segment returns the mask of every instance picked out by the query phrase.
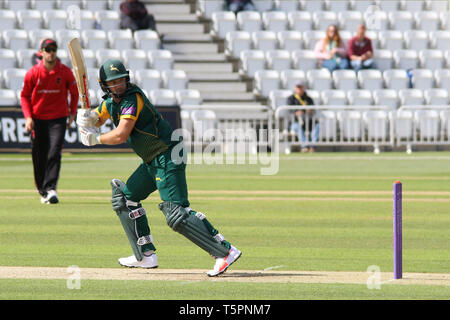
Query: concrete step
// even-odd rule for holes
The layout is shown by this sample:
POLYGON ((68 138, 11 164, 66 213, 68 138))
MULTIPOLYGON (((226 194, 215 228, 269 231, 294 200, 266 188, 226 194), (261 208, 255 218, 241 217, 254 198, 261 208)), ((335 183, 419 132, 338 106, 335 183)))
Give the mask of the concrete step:
POLYGON ((229 96, 231 91, 234 95, 234 93, 247 93, 247 88, 246 83, 240 82, 213 82, 207 81, 209 82, 189 82, 188 87, 190 89, 194 89, 198 90, 203 93, 204 92, 216 92, 218 91, 223 92, 227 92, 229 96))
POLYGON ((187 72, 187 75, 189 79, 189 81, 196 82, 207 82, 205 81, 214 82, 233 82, 240 81, 240 76, 236 73, 217 73, 213 72, 209 73, 197 73, 187 72))
POLYGON ((221 102, 225 104, 225 103, 232 102, 251 102, 255 101, 252 93, 240 93, 238 92, 231 95, 230 94, 229 92, 202 92, 201 95, 204 103, 219 103, 221 102))
POLYGON ((168 0, 163 3, 157 3, 147 4, 146 7, 148 12, 156 16, 160 14, 182 14, 187 15, 191 13, 191 9, 189 4, 179 3, 181 2, 170 3, 166 3, 170 0, 168 0))
POLYGON ((192 72, 200 74, 205 73, 231 73, 233 67, 231 63, 181 63, 175 62, 174 65, 174 69, 179 69, 183 70, 188 73, 192 72))
POLYGON ((211 53, 207 54, 203 53, 198 53, 194 54, 173 54, 174 61, 177 62, 202 62, 206 63, 221 62, 227 62, 227 59, 225 54, 221 53, 211 53))
POLYGON ((203 33, 168 33, 164 34, 163 42, 165 43, 178 42, 200 42, 211 43, 213 40, 211 35, 203 33))
POLYGON ((214 43, 166 43, 165 42, 164 47, 166 50, 170 50, 173 54, 176 53, 218 53, 218 45, 214 43))
POLYGON ((202 24, 194 23, 157 23, 157 31, 163 34, 172 33, 196 33, 196 34, 200 33, 204 33, 204 27, 202 24))
POLYGON ((171 23, 187 23, 191 22, 192 23, 196 23, 198 22, 197 17, 195 14, 157 14, 154 16, 157 24, 160 23, 166 22, 171 23))

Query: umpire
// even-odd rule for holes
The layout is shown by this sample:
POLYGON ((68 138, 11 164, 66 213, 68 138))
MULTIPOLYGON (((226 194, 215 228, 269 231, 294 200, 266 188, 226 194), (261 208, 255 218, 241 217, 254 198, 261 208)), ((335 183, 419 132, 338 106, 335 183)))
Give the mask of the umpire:
POLYGON ((52 39, 44 39, 41 43, 42 60, 31 68, 26 74, 23 88, 21 92, 21 105, 26 123, 26 130, 31 133, 32 149, 32 156, 35 185, 41 197, 41 203, 59 203, 56 191, 61 164, 61 154, 66 130, 74 120, 77 111, 78 101, 78 91, 73 73, 69 67, 61 63, 57 56, 57 43, 52 39), (70 92, 70 105, 67 97, 70 92))

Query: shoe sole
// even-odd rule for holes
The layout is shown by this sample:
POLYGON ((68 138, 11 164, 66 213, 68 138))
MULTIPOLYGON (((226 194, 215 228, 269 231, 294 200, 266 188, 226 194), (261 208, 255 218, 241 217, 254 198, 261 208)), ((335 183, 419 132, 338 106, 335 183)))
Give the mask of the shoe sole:
POLYGON ((150 267, 138 266, 132 266, 121 264, 119 261, 119 265, 124 266, 122 267, 133 268, 137 268, 150 269, 154 269, 159 267, 157 266, 150 267))
POLYGON ((55 204, 59 202, 58 198, 55 196, 51 197, 49 200, 48 199, 46 203, 53 204, 55 204))
POLYGON ((226 272, 229 267, 234 263, 242 256, 242 252, 240 252, 240 253, 233 262, 231 262, 225 269, 221 271, 216 274, 212 274, 212 275, 208 273, 206 274, 210 277, 215 277, 220 275, 226 272))

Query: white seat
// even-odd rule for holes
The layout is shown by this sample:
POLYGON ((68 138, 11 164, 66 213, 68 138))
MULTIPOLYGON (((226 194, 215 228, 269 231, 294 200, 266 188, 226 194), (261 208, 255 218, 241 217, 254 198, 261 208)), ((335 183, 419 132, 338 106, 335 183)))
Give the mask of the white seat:
POLYGON ((437 31, 434 31, 429 33, 430 37, 430 42, 431 48, 439 50, 448 50, 450 47, 450 30, 441 30, 437 31))
POLYGON ((86 0, 81 0, 82 7, 86 10, 95 11, 107 10, 108 2, 107 0, 98 0, 94 1, 86 0))
POLYGON ((18 68, 9 68, 3 70, 3 77, 6 90, 7 89, 15 90, 19 90, 22 89, 25 76, 27 72, 27 70, 18 68))
POLYGON ((162 81, 160 71, 151 69, 139 69, 135 71, 135 79, 137 83, 141 88, 146 90, 150 92, 151 90, 160 89, 162 84, 162 81))
POLYGON ((383 72, 383 77, 385 82, 386 88, 398 90, 401 89, 405 89, 409 88, 409 79, 405 70, 399 69, 391 69, 383 72))
MULTIPOLYGON (((96 93, 96 90, 92 89, 89 89, 88 91, 89 95, 89 99, 90 101, 91 107, 97 107, 99 105, 99 101, 98 97, 96 93)), ((79 100, 78 103, 78 107, 81 107, 81 100, 79 100)), ((102 101, 101 99, 100 102, 102 101)))
POLYGON ((377 105, 383 105, 391 107, 392 109, 396 109, 398 107, 399 103, 398 94, 396 90, 390 89, 380 89, 378 90, 374 90, 372 96, 373 96, 374 104, 377 105))
POLYGON ((173 90, 165 89, 155 89, 150 91, 149 99, 152 104, 156 106, 173 106, 177 105, 177 101, 176 98, 175 93, 173 90))
POLYGON ((312 50, 314 50, 314 48, 317 42, 322 39, 326 36, 326 32, 322 30, 311 30, 309 31, 304 31, 303 34, 304 45, 305 49, 312 50))
POLYGON ((428 32, 421 30, 406 30, 408 31, 404 31, 403 35, 405 46, 406 49, 420 51, 418 50, 423 50, 428 49, 429 44, 428 33, 428 32))
POLYGON ((375 52, 379 51, 377 50, 376 49, 380 47, 379 42, 380 42, 378 38, 378 31, 370 30, 366 30, 366 37, 367 37, 371 40, 372 44, 372 46, 375 52))
POLYGON ((341 90, 346 90, 344 91, 357 89, 358 85, 357 77, 356 73, 352 70, 335 70, 332 74, 334 85, 335 88, 341 90))
POLYGON ((338 23, 338 17, 336 12, 332 11, 320 11, 318 12, 314 12, 312 15, 314 27, 317 30, 325 30, 327 29, 329 25, 333 24, 337 25, 338 23))
POLYGON ((317 68, 317 60, 315 52, 312 50, 296 50, 292 53, 293 67, 296 69, 307 71, 312 70, 317 68))
POLYGON ((62 49, 58 49, 57 56, 63 64, 64 64, 70 68, 72 68, 72 63, 70 58, 69 55, 68 49, 64 49, 60 48, 62 49))
POLYGON ((447 68, 450 68, 450 50, 448 50, 444 52, 445 63, 447 68))
POLYGON ((409 1, 404 0, 400 0, 400 7, 402 11, 408 11, 412 12, 423 11, 425 8, 426 10, 425 4, 425 0, 407 0, 409 1))
POLYGON ((389 12, 388 17, 389 17, 390 25, 392 30, 397 30, 402 31, 414 29, 414 26, 415 22, 413 13, 408 11, 396 11, 394 12, 389 12))
POLYGON ((445 63, 444 59, 444 55, 442 51, 440 50, 435 50, 432 49, 428 50, 422 50, 419 52, 419 56, 421 68, 433 70, 441 69, 444 68, 445 63))
POLYGON ((178 105, 182 106, 183 105, 198 105, 202 104, 202 100, 200 91, 199 90, 191 89, 183 89, 181 90, 177 90, 175 94, 176 94, 176 98, 178 103, 178 105))
POLYGON ((422 90, 418 89, 402 89, 400 90, 399 91, 399 98, 400 104, 401 106, 408 105, 423 105, 424 103, 424 98, 422 90))
POLYGON ((414 113, 410 110, 397 110, 395 113, 395 117, 393 122, 394 124, 394 134, 397 139, 402 140, 404 139, 411 140, 413 136, 414 120, 414 113))
MULTIPOLYGON (((34 48, 37 50, 41 50, 40 45, 42 40, 47 39, 47 38, 54 39, 55 35, 53 31, 44 29, 37 29, 33 30, 28 30, 29 44, 30 48, 34 48)), ((64 46, 65 43, 63 42, 58 41, 58 39, 56 39, 57 43, 61 45, 59 46, 64 46)))
POLYGON ((438 140, 439 136, 440 126, 440 116, 438 110, 418 110, 414 112, 414 119, 417 124, 417 127, 419 131, 421 140, 434 141, 438 140))
POLYGON ((351 105, 371 105, 373 104, 373 100, 372 95, 370 90, 363 90, 358 89, 354 90, 351 90, 347 91, 347 96, 348 104, 351 105))
POLYGON ((255 72, 254 83, 254 93, 266 99, 269 95, 270 91, 280 89, 280 76, 278 71, 272 70, 260 70, 255 72))
POLYGON ((225 2, 221 0, 197 0, 197 10, 196 12, 197 16, 202 17, 207 19, 211 19, 214 12, 222 11, 227 8, 225 8, 225 2))
MULTIPOLYGON (((72 23, 76 29, 84 30, 85 29, 95 29, 96 25, 96 21, 95 16, 93 11, 87 10, 80 10, 79 12, 80 16, 79 17, 79 21, 75 20, 69 23, 69 25, 72 23), (79 25, 76 24, 80 23, 79 24, 79 25)), ((69 21, 70 21, 70 17, 69 16, 69 21)), ((98 1, 93 1, 96 2, 98 1)))
POLYGON ((239 72, 243 76, 250 78, 254 77, 256 71, 265 69, 265 55, 263 51, 259 50, 243 50, 240 55, 240 62, 241 66, 239 72))
POLYGON ((291 69, 292 64, 290 52, 286 50, 271 50, 266 52, 266 64, 268 69, 270 69, 280 71, 291 69))
POLYGON ((450 110, 442 110, 440 113, 440 115, 442 123, 442 128, 446 135, 448 141, 449 138, 450 140, 450 110))
POLYGON ((20 10, 16 13, 18 25, 20 29, 28 30, 32 30, 41 29, 42 27, 42 16, 40 11, 36 10, 30 10, 32 9, 28 10, 20 10))
POLYGON ((321 110, 319 113, 319 140, 330 141, 337 141, 337 123, 336 114, 334 111, 328 110, 321 110))
POLYGON ((96 52, 90 49, 82 49, 83 54, 86 67, 87 68, 96 68, 97 66, 96 52))
POLYGON ((359 24, 363 23, 363 15, 361 12, 357 11, 343 11, 339 12, 338 15, 339 26, 341 30, 356 30, 359 24))
MULTIPOLYGON (((75 37, 80 39, 81 41, 81 32, 78 30, 63 29, 61 30, 55 30, 54 35, 55 39, 59 45, 60 46, 61 46, 68 43, 71 39, 75 38, 75 37)), ((40 46, 39 42, 37 45, 40 46)))
POLYGON ((51 10, 56 9, 56 1, 52 0, 30 0, 30 8, 33 9, 41 11, 41 12, 45 10, 51 10))
POLYGON ((122 60, 121 54, 120 50, 114 49, 97 49, 96 52, 97 65, 100 66, 106 61, 109 59, 120 60, 122 60))
POLYGON ((68 18, 67 12, 63 10, 45 10, 42 14, 43 21, 43 25, 45 29, 56 30, 62 29, 66 29, 68 18))
POLYGON ((449 11, 449 5, 448 1, 436 0, 426 0, 426 2, 427 10, 431 11, 440 12, 444 12, 449 11))
POLYGON ((96 11, 95 13, 95 17, 97 22, 100 26, 102 30, 116 30, 120 29, 120 17, 119 12, 111 10, 104 10, 100 11, 96 11))
POLYGON ((135 45, 137 49, 140 49, 148 51, 149 50, 158 50, 160 47, 160 40, 157 32, 156 32, 152 30, 138 30, 136 31, 135 31, 133 36, 135 41, 135 45))
POLYGON ((66 10, 71 6, 76 6, 80 8, 81 8, 81 0, 56 0, 56 8, 60 9, 61 10, 66 10))
POLYGON ((441 28, 444 30, 450 30, 450 12, 446 11, 440 13, 441 28))
MULTIPOLYGON (((100 90, 100 87, 98 81, 99 76, 99 72, 98 68, 86 68, 88 80, 89 86, 89 88, 95 90, 100 90)), ((103 96, 106 93, 102 93, 103 96)))
POLYGON ((300 4, 298 0, 274 0, 274 5, 276 10, 286 12, 291 12, 299 10, 300 6, 300 4))
POLYGON ((374 58, 376 65, 379 70, 383 72, 383 71, 391 69, 393 66, 393 55, 392 51, 388 50, 384 50, 383 49, 379 50, 375 50, 374 53, 374 58))
POLYGON ((81 41, 83 45, 83 48, 88 49, 95 50, 108 48, 108 44, 107 35, 105 31, 103 30, 82 30, 81 33, 81 41))
POLYGON ((233 32, 228 32, 226 35, 225 47, 225 51, 226 55, 235 58, 239 58, 242 51, 247 50, 252 50, 252 41, 250 32, 240 31, 235 31, 233 32))
POLYGON ((18 26, 15 24, 17 23, 16 19, 16 15, 14 11, 10 10, 0 10, 0 30, 7 30, 14 29, 18 26))
POLYGON ((263 25, 265 30, 269 30, 277 32, 286 30, 288 26, 288 22, 287 15, 285 12, 281 11, 267 11, 269 12, 264 12, 262 13, 262 17, 263 25))
POLYGON ((427 105, 448 105, 449 101, 449 93, 447 90, 443 89, 428 89, 424 91, 424 98, 427 105))
POLYGON ((302 81, 302 83, 306 82, 306 75, 304 71, 302 70, 295 70, 292 69, 288 70, 284 70, 280 71, 281 87, 284 89, 293 91, 292 90, 294 89, 295 85, 302 81))
POLYGON ((0 87, 0 107, 3 106, 10 107, 18 105, 18 99, 16 93, 16 91, 11 89, 1 89, 0 87))
POLYGON ((442 69, 440 70, 436 70, 435 73, 436 86, 443 89, 450 90, 450 69, 442 69))
POLYGON ((308 11, 291 11, 293 12, 288 12, 287 17, 288 21, 289 29, 295 31, 300 31, 302 32, 306 30, 310 30, 313 29, 313 25, 312 14, 308 11))
POLYGON ((288 97, 292 95, 292 90, 288 90, 280 89, 278 90, 274 90, 270 91, 268 101, 269 99, 269 106, 274 110, 280 106, 285 105, 287 105, 287 101, 288 97))
POLYGON ((323 90, 322 92, 321 90, 321 95, 322 103, 325 105, 347 105, 347 97, 345 91, 341 90, 323 90))
POLYGON ((265 51, 272 50, 276 50, 278 47, 278 41, 277 37, 276 32, 272 31, 257 31, 252 33, 252 39, 253 47, 257 50, 261 50, 265 51))
POLYGON ((169 89, 175 91, 180 90, 187 89, 188 81, 188 79, 185 71, 181 70, 165 70, 161 72, 161 76, 163 83, 164 88, 169 89))
POLYGON ((383 30, 388 30, 389 28, 389 20, 388 13, 386 13, 390 11, 370 10, 368 10, 363 13, 364 22, 367 27, 368 32, 369 31, 376 30, 376 31, 383 30))
POLYGON ((280 49, 292 51, 302 49, 303 45, 302 37, 302 33, 299 31, 293 31, 289 30, 287 31, 281 31, 277 33, 278 42, 279 46, 280 49))
POLYGON ((359 71, 357 76, 359 84, 359 86, 363 89, 370 90, 383 89, 384 85, 382 72, 380 70, 372 69, 368 69, 366 70, 361 70, 359 71))
POLYGON ((208 141, 212 138, 211 135, 214 135, 214 130, 217 126, 216 113, 212 110, 194 110, 191 112, 192 126, 193 124, 194 141, 208 141))
POLYGON ((430 11, 413 11, 411 12, 415 12, 414 16, 416 24, 416 29, 427 31, 435 31, 440 29, 441 24, 439 14, 438 12, 430 11))
POLYGON ((360 12, 362 13, 366 11, 369 7, 373 5, 373 0, 350 0, 350 6, 351 10, 360 12))
POLYGON ((122 51, 122 57, 125 65, 131 70, 138 70, 147 69, 148 67, 148 58, 145 50, 137 49, 125 49, 123 50, 122 51))
POLYGON ((16 68, 16 58, 15 51, 14 51, 10 49, 0 49, 0 69, 2 70, 10 68, 16 68))
POLYGON ((400 6, 400 1, 398 0, 375 0, 375 4, 383 11, 388 12, 393 11, 397 11, 401 9, 400 6))
POLYGON ((18 1, 14 0, 3 0, 3 8, 7 9, 8 10, 12 10, 16 12, 20 10, 25 10, 29 9, 29 1, 27 0, 18 1))
POLYGON ((360 112, 356 111, 338 111, 337 114, 337 118, 339 122, 340 130, 343 139, 348 140, 357 140, 361 138, 363 129, 362 122, 362 116, 360 112))
POLYGON ((237 24, 236 17, 234 13, 230 11, 222 11, 218 12, 212 12, 212 23, 211 34, 216 37, 223 39, 225 38, 227 32, 233 31, 237 31, 237 24))
POLYGON ((174 59, 171 52, 168 50, 154 50, 152 51, 148 51, 148 57, 151 68, 158 70, 169 70, 173 68, 174 59))
POLYGON ((125 49, 130 49, 134 48, 134 41, 132 32, 129 28, 124 30, 113 30, 107 31, 107 35, 109 42, 109 47, 112 49, 124 50, 125 49))
POLYGON ((190 111, 181 109, 180 112, 181 123, 181 127, 183 130, 182 134, 183 136, 184 141, 188 142, 192 141, 193 129, 193 124, 190 115, 190 111))
POLYGON ((365 126, 367 130, 367 136, 370 141, 376 140, 381 140, 385 141, 388 137, 389 128, 388 113, 383 110, 371 110, 363 113, 363 118, 365 126))
POLYGON ((340 12, 349 10, 349 6, 350 4, 348 0, 325 0, 325 9, 328 11, 340 12))
POLYGON ((403 33, 402 31, 394 30, 383 30, 385 31, 380 31, 378 35, 379 43, 381 49, 395 50, 399 50, 403 49, 403 33))
POLYGON ((410 71, 412 76, 412 83, 414 88, 419 89, 430 89, 434 87, 434 75, 432 70, 426 69, 414 69, 410 71))
POLYGON ((321 0, 300 0, 300 7, 302 11, 314 12, 318 11, 322 11, 325 9, 325 5, 323 1, 321 0))
POLYGON ((257 11, 262 12, 269 11, 273 10, 274 4, 273 5, 273 0, 259 0, 257 1, 253 1, 253 5, 254 4, 257 11))
POLYGON ((18 68, 20 68, 28 70, 33 66, 32 62, 32 58, 36 51, 35 49, 21 49, 16 52, 16 59, 18 68))
POLYGON ((16 51, 20 49, 24 49, 29 47, 28 33, 24 30, 15 29, 11 30, 4 30, 2 33, 4 43, 4 47, 12 50, 16 51))
POLYGON ((419 59, 418 54, 416 51, 412 50, 396 50, 393 52, 393 56, 395 64, 395 68, 400 69, 405 69, 405 70, 418 68, 419 63, 419 59))
POLYGON ((327 69, 318 69, 314 70, 309 70, 306 74, 309 88, 315 90, 328 90, 332 89, 332 79, 330 71, 327 69))
POLYGON ((237 20, 238 29, 242 31, 252 32, 261 30, 262 28, 262 20, 261 15, 259 12, 255 11, 240 11, 242 12, 238 12, 236 16, 237 20))

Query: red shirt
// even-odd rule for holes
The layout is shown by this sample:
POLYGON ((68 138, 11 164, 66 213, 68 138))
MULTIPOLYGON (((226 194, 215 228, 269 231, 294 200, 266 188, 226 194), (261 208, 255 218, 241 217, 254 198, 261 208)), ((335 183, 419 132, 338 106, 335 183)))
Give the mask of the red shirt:
POLYGON ((31 68, 26 74, 23 88, 21 92, 21 104, 23 113, 25 118, 31 117, 42 120, 50 120, 68 116, 69 113, 75 115, 77 111, 79 97, 75 79, 71 69, 58 60, 54 68, 49 72, 44 66, 42 61, 31 68), (68 101, 68 94, 70 91, 70 107, 68 101))
POLYGON ((360 56, 369 51, 373 53, 372 42, 369 38, 365 37, 362 43, 358 42, 358 40, 357 35, 349 40, 347 50, 349 58, 353 55, 358 56, 360 56))

